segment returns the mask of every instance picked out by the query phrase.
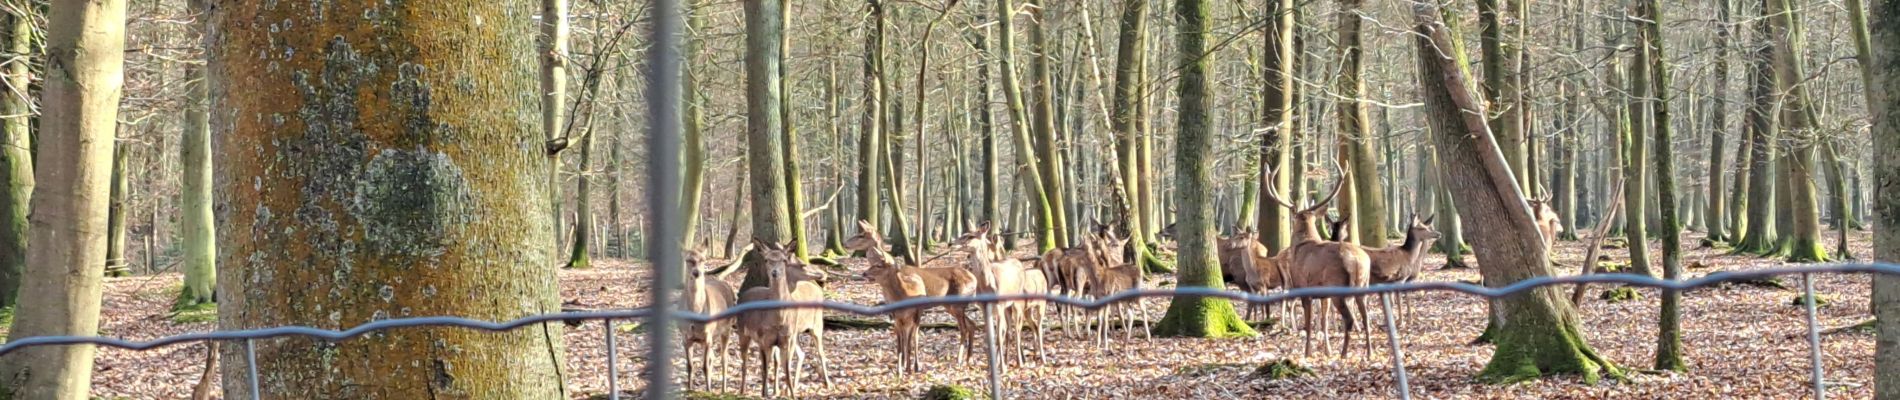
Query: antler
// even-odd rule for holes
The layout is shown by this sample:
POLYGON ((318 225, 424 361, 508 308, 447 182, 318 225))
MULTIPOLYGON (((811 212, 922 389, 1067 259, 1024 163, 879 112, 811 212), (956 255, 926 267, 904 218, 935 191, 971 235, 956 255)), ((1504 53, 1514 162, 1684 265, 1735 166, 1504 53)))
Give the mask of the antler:
MULTIPOLYGON (((1284 200, 1277 194, 1273 184, 1260 185, 1264 188, 1263 192, 1268 198, 1273 201, 1288 209, 1297 209, 1299 208, 1284 200)), ((1270 182, 1274 181, 1277 173, 1277 169, 1269 165, 1267 172, 1266 181, 1270 182)))

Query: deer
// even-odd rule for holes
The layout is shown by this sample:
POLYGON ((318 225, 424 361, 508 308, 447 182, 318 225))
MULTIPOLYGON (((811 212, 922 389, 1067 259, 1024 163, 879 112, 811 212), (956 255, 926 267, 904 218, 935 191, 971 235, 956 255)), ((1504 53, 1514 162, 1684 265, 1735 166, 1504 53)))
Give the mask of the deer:
POLYGON ((1551 204, 1550 194, 1528 199, 1527 201, 1540 232, 1547 253, 1554 247, 1554 243, 1563 227, 1561 222, 1551 204))
MULTIPOLYGON (((1412 214, 1405 238, 1402 243, 1379 249, 1367 250, 1372 266, 1370 277, 1373 284, 1396 283, 1409 282, 1417 278, 1422 271, 1424 257, 1430 247, 1441 235, 1431 227, 1436 215, 1421 219, 1417 214, 1412 214)), ((1402 297, 1392 292, 1392 297, 1403 309, 1402 297)))
MULTIPOLYGON (((1325 240, 1320 237, 1315 225, 1317 219, 1324 215, 1327 206, 1343 188, 1343 180, 1334 182, 1333 188, 1327 196, 1304 208, 1296 206, 1284 200, 1268 185, 1264 186, 1266 197, 1293 212, 1293 244, 1287 248, 1288 288, 1335 286, 1359 288, 1368 287, 1370 279, 1370 258, 1364 249, 1352 243, 1325 240)), ((1350 352, 1352 332, 1355 327, 1353 313, 1344 298, 1332 304, 1343 320, 1344 335, 1340 357, 1347 357, 1350 352)), ((1306 356, 1311 354, 1313 326, 1311 299, 1301 298, 1303 347, 1306 356)), ((1366 308, 1364 296, 1353 296, 1363 317, 1366 308)), ((1370 334, 1366 336, 1368 359, 1371 352, 1370 334)), ((1268 169, 1269 180, 1276 171, 1268 169)))
MULTIPOLYGON (((1224 282, 1235 286, 1245 292, 1253 294, 1264 294, 1268 291, 1276 288, 1285 287, 1287 280, 1283 266, 1287 252, 1283 251, 1277 256, 1272 256, 1266 246, 1258 241, 1256 232, 1250 228, 1243 227, 1235 229, 1235 234, 1221 240, 1218 253, 1224 282)), ((1249 304, 1247 318, 1252 320, 1263 306, 1253 304, 1249 304)))
MULTIPOLYGON (((884 249, 881 236, 869 222, 859 220, 859 234, 846 240, 844 245, 847 250, 862 251, 871 263, 863 275, 879 287, 888 303, 919 297, 965 296, 976 292, 976 276, 966 269, 957 267, 932 268, 901 265, 884 249)), ((919 344, 917 340, 921 333, 919 323, 922 309, 906 309, 893 313, 893 332, 896 337, 899 375, 909 372, 922 372, 922 366, 916 355, 919 344)), ((974 326, 963 305, 944 305, 943 310, 956 320, 963 347, 956 360, 960 366, 974 353, 974 326)))
MULTIPOLYGON (((811 334, 813 346, 818 355, 820 373, 823 384, 827 387, 832 385, 828 367, 828 360, 823 343, 823 309, 790 308, 747 312, 740 317, 741 386, 744 382, 748 359, 744 353, 749 351, 751 344, 759 344, 760 372, 762 380, 761 395, 770 397, 775 378, 771 373, 772 349, 777 349, 778 362, 788 395, 796 398, 803 353, 797 342, 800 334, 811 334)), ((767 286, 748 289, 739 294, 740 304, 763 301, 816 302, 824 300, 824 292, 818 281, 823 274, 810 271, 808 266, 794 260, 788 245, 754 240, 766 264, 765 271, 768 276, 767 286), (805 279, 799 279, 793 275, 802 275, 805 279)))
MULTIPOLYGON (((1087 296, 1091 298, 1104 298, 1117 293, 1130 290, 1138 290, 1143 287, 1142 272, 1139 261, 1125 262, 1104 255, 1088 268, 1080 271, 1082 281, 1086 282, 1087 296)), ((1104 308, 1112 308, 1122 317, 1125 340, 1133 337, 1135 317, 1140 315, 1145 337, 1152 339, 1152 326, 1142 306, 1145 300, 1136 297, 1131 304, 1123 303, 1112 304, 1104 308)), ((1096 335, 1098 347, 1106 347, 1108 325, 1106 309, 1098 309, 1093 312, 1097 330, 1096 335)), ((1126 245, 1126 239, 1116 239, 1111 232, 1108 236, 1096 241, 1110 248, 1126 245)))
MULTIPOLYGON (((1042 270, 1024 266, 1018 259, 997 256, 1003 252, 1000 245, 988 237, 992 225, 986 222, 975 230, 960 237, 953 243, 953 247, 970 249, 971 253, 966 265, 977 278, 977 292, 1002 296, 1024 294, 1048 294, 1048 281, 1042 270)), ((1012 300, 984 306, 986 310, 987 329, 1007 329, 1007 331, 991 331, 997 334, 1009 334, 1016 337, 1015 350, 1016 362, 1019 366, 1023 360, 1023 346, 1020 329, 1024 323, 1034 327, 1039 359, 1046 364, 1046 359, 1041 322, 1045 302, 1040 300, 1012 300)), ((996 336, 1002 341, 1005 336, 996 336)))
MULTIPOLYGON (((705 389, 712 386, 712 363, 717 359, 721 390, 726 387, 727 360, 724 356, 730 348, 735 323, 734 319, 722 319, 702 324, 689 323, 680 327, 681 342, 686 363, 686 382, 690 389, 695 383, 695 372, 703 370, 698 376, 704 379, 705 389), (694 351, 696 347, 702 351, 698 370, 694 366, 694 351)), ((683 286, 683 300, 688 311, 704 315, 713 315, 724 311, 736 302, 735 289, 723 279, 725 275, 737 269, 739 263, 735 261, 723 267, 710 270, 703 268, 704 258, 699 252, 688 250, 683 256, 687 278, 683 286)))

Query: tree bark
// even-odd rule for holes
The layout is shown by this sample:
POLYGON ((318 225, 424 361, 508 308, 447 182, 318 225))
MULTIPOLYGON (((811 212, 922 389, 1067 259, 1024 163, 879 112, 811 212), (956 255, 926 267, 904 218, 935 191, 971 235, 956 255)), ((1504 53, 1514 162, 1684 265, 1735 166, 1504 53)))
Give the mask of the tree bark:
POLYGON ((1649 238, 1648 225, 1648 179, 1649 171, 1648 154, 1645 135, 1650 127, 1648 107, 1654 86, 1650 84, 1652 74, 1647 52, 1640 49, 1634 52, 1633 60, 1625 65, 1624 72, 1628 78, 1629 97, 1625 99, 1627 107, 1621 122, 1624 149, 1626 154, 1623 172, 1625 182, 1624 217, 1624 230, 1630 261, 1629 265, 1634 273, 1649 276, 1655 276, 1650 263, 1646 242, 1649 238))
POLYGON ((1039 169, 1052 217, 1054 233, 1058 245, 1066 248, 1073 247, 1077 244, 1072 239, 1069 225, 1073 219, 1065 190, 1069 183, 1064 174, 1065 167, 1056 131, 1055 84, 1050 71, 1053 55, 1050 51, 1044 28, 1050 22, 1045 18, 1044 10, 1047 0, 1035 0, 1035 4, 1027 9, 1031 19, 1034 23, 1030 27, 1032 61, 1030 71, 1032 83, 1032 123, 1031 128, 1036 144, 1035 157, 1041 164, 1039 169))
MULTIPOLYGON (((1546 249, 1521 191, 1483 118, 1484 108, 1467 82, 1465 55, 1454 29, 1446 23, 1448 13, 1432 3, 1416 3, 1421 89, 1437 147, 1445 155, 1446 185, 1470 222, 1485 284, 1495 287, 1508 285, 1525 279, 1551 275, 1546 249)), ((1621 370, 1598 355, 1584 342, 1575 309, 1553 288, 1541 288, 1497 300, 1496 310, 1502 322, 1492 358, 1479 377, 1488 382, 1512 382, 1533 379, 1548 374, 1571 373, 1582 375, 1584 382, 1595 382, 1603 373, 1620 377, 1621 370)))
POLYGON ((864 67, 865 74, 863 116, 860 126, 858 146, 858 171, 856 192, 858 219, 874 227, 879 226, 881 218, 881 203, 883 151, 881 126, 886 108, 883 99, 883 67, 885 13, 880 0, 867 0, 867 6, 873 26, 866 29, 864 67))
MULTIPOLYGON (((1642 55, 1649 67, 1652 96, 1647 99, 1653 112, 1656 186, 1662 224, 1658 228, 1661 235, 1662 269, 1665 280, 1680 280, 1682 275, 1680 238, 1682 231, 1676 191, 1672 123, 1669 105, 1669 67, 1662 26, 1663 17, 1661 0, 1646 0, 1638 4, 1641 25, 1642 55)), ((1656 348, 1654 369, 1684 372, 1689 368, 1682 358, 1680 292, 1664 289, 1659 320, 1658 343, 1656 348)), ((1632 252, 1637 243, 1632 241, 1632 252)))
MULTIPOLYGON (((46 79, 42 85, 39 156, 36 171, 39 183, 32 194, 26 262, 21 290, 9 336, 15 340, 37 336, 94 335, 98 333, 103 268, 106 263, 107 210, 110 199, 115 128, 123 74, 124 35, 126 2, 117 0, 59 3, 52 6, 48 17, 46 79)), ((88 399, 95 348, 91 346, 55 346, 23 349, 0 358, 0 398, 68 400, 88 399)))
MULTIPOLYGON (((1178 81, 1179 105, 1175 151, 1175 179, 1179 187, 1174 193, 1179 206, 1176 212, 1179 222, 1174 233, 1178 242, 1179 287, 1225 288, 1216 258, 1215 227, 1211 225, 1213 212, 1210 172, 1213 156, 1211 124, 1212 95, 1209 91, 1208 65, 1213 64, 1206 49, 1208 5, 1202 0, 1181 0, 1175 2, 1177 58, 1181 75, 1178 81)), ((1177 297, 1172 300, 1164 317, 1154 328, 1156 335, 1188 337, 1248 337, 1258 335, 1236 312, 1228 299, 1214 297, 1177 297)))
POLYGON ((1708 195, 1706 212, 1703 217, 1709 243, 1733 241, 1727 222, 1729 207, 1725 194, 1725 155, 1729 74, 1730 64, 1728 56, 1732 31, 1729 26, 1731 22, 1731 0, 1717 0, 1718 18, 1714 25, 1716 30, 1712 45, 1715 60, 1712 70, 1711 98, 1709 156, 1707 183, 1708 195))
MULTIPOLYGON (((212 196, 212 182, 213 168, 210 154, 212 150, 209 123, 208 94, 204 67, 194 64, 186 64, 184 68, 187 101, 182 120, 183 130, 180 145, 180 161, 183 166, 179 222, 182 235, 181 245, 184 255, 181 266, 185 276, 182 291, 175 306, 188 306, 212 302, 215 298, 216 274, 215 263, 216 251, 212 196)), ((210 11, 203 0, 190 0, 187 9, 195 14, 210 11)), ((192 24, 192 32, 202 32, 210 20, 205 17, 192 24)))
MULTIPOLYGON (((1290 193, 1290 174, 1270 174, 1269 171, 1285 169, 1287 164, 1298 156, 1289 156, 1295 106, 1293 94, 1295 82, 1295 59, 1293 33, 1296 28, 1294 0, 1268 0, 1263 8, 1266 15, 1265 40, 1262 56, 1262 75, 1265 81, 1261 93, 1262 99, 1261 126, 1265 131, 1260 144, 1256 185, 1273 188, 1274 193, 1290 193)), ((1260 242, 1268 248, 1269 254, 1276 254, 1291 244, 1288 210, 1260 201, 1269 205, 1260 210, 1256 224, 1260 242)))
POLYGON ((788 218, 784 220, 790 234, 791 248, 797 260, 802 262, 810 259, 807 242, 808 231, 805 227, 803 189, 800 168, 801 157, 799 150, 798 135, 793 112, 793 98, 791 94, 791 80, 788 75, 790 58, 789 36, 782 33, 784 25, 791 22, 790 12, 794 3, 779 0, 778 33, 776 43, 778 50, 774 68, 778 77, 774 82, 778 87, 779 105, 776 110, 779 115, 779 129, 782 139, 784 192, 788 218))
MULTIPOLYGON (((1900 0, 1878 0, 1870 26, 1872 42, 1878 45, 1871 48, 1867 74, 1872 126, 1873 155, 1870 159, 1873 182, 1874 246, 1874 261, 1889 263, 1900 262, 1900 104, 1893 90, 1900 89, 1900 0)), ((1874 273, 1872 289, 1872 309, 1876 317, 1874 391, 1876 399, 1887 400, 1900 399, 1900 276, 1874 273)), ((1857 7, 1859 2, 1849 2, 1857 7)))
POLYGON ((1369 128, 1367 106, 1361 98, 1365 91, 1362 38, 1363 0, 1341 0, 1337 23, 1340 45, 1342 74, 1337 83, 1338 100, 1337 105, 1339 133, 1351 177, 1354 223, 1357 229, 1353 238, 1361 245, 1370 248, 1384 248, 1387 241, 1388 217, 1385 203, 1385 195, 1373 145, 1374 138, 1369 128))
POLYGON ((691 5, 687 7, 686 30, 682 35, 681 90, 682 98, 682 168, 684 172, 682 179, 682 197, 680 203, 683 226, 682 247, 688 249, 695 249, 704 193, 706 166, 706 152, 703 134, 704 115, 701 90, 699 57, 702 45, 699 30, 703 24, 704 4, 697 0, 693 0, 691 5))
POLYGON ((1820 241, 1819 215, 1813 168, 1814 147, 1819 138, 1813 101, 1804 82, 1807 77, 1801 56, 1805 54, 1802 49, 1803 31, 1799 23, 1799 11, 1786 0, 1769 0, 1771 10, 1763 10, 1770 24, 1771 51, 1778 92, 1782 97, 1779 120, 1785 133, 1792 139, 1789 143, 1789 175, 1785 177, 1790 187, 1788 203, 1784 208, 1792 214, 1791 236, 1788 241, 1787 258, 1788 262, 1823 262, 1830 259, 1820 241))
POLYGON ((30 200, 35 186, 31 127, 30 66, 33 53, 31 45, 34 27, 30 13, 37 9, 20 0, 9 2, 4 19, 5 45, 16 60, 6 65, 0 85, 5 91, 0 97, 0 113, 5 114, 0 124, 0 309, 12 308, 17 302, 28 257, 30 200))
POLYGON ((1522 21, 1528 0, 1478 0, 1478 7, 1480 15, 1484 97, 1486 102, 1494 105, 1488 124, 1498 139, 1498 143, 1508 165, 1521 186, 1529 188, 1527 178, 1530 174, 1526 151, 1521 83, 1524 28, 1522 21))
POLYGON ((995 0, 999 44, 995 51, 1002 82, 1015 143, 1014 151, 1017 159, 1018 180, 1029 189, 1030 206, 1035 209, 1029 211, 1036 218, 1037 228, 1038 255, 1058 246, 1057 233, 1059 223, 1054 214, 1049 186, 1034 155, 1036 151, 1030 138, 1030 123, 1024 103, 1023 94, 1014 67, 1014 52, 1013 25, 1015 0, 995 0))
MULTIPOLYGON (((569 61, 570 17, 568 0, 541 0, 540 41, 539 54, 541 58, 540 85, 542 116, 542 128, 546 140, 551 146, 558 141, 566 139, 567 66, 569 61)), ((550 214, 554 224, 554 245, 558 251, 564 231, 565 215, 562 209, 565 200, 560 191, 564 183, 561 177, 562 162, 559 149, 555 149, 546 155, 551 160, 547 171, 549 183, 548 194, 552 203, 550 214)))
MULTIPOLYGON (((787 201, 782 127, 780 71, 782 58, 779 36, 784 34, 780 0, 746 0, 744 4, 745 14, 745 55, 747 135, 746 147, 751 191, 752 240, 784 244, 792 238, 788 222, 790 218, 787 201)), ((741 289, 763 286, 766 282, 765 260, 754 252, 745 257, 746 275, 741 289)))
MULTIPOLYGON (((549 159, 543 147, 519 145, 538 139, 535 58, 509 57, 534 50, 533 21, 534 4, 441 0, 404 3, 393 10, 380 1, 331 3, 330 15, 382 14, 378 19, 328 18, 300 7, 241 3, 222 3, 212 54, 213 98, 217 100, 213 123, 224 168, 217 178, 219 203, 231 205, 219 231, 227 272, 220 277, 220 329, 250 329, 290 325, 342 330, 371 321, 411 316, 452 315, 482 320, 502 320, 560 310, 555 266, 560 260, 547 192, 549 159), (299 29, 275 32, 259 21, 285 21, 299 29), (510 301, 466 301, 507 292, 510 301), (306 49, 293 57, 270 48, 306 49), (269 64, 255 59, 267 52, 269 64)), ((559 324, 500 333, 438 328, 387 331, 352 341, 325 343, 302 338, 258 342, 261 399, 482 397, 565 398, 562 376, 564 345, 559 324)), ((245 363, 232 362, 223 368, 225 398, 251 398, 245 363)), ((244 360, 244 346, 225 346, 223 358, 244 360)))
POLYGON ((1128 245, 1136 261, 1144 264, 1144 271, 1156 266, 1149 251, 1147 238, 1141 233, 1153 229, 1144 225, 1142 216, 1145 212, 1139 191, 1143 186, 1143 177, 1139 160, 1140 156, 1139 103, 1142 83, 1138 76, 1146 48, 1147 14, 1148 0, 1124 0, 1120 14, 1116 66, 1114 75, 1112 128, 1116 135, 1116 173, 1120 175, 1120 198, 1125 207, 1120 210, 1121 221, 1129 234, 1128 245))

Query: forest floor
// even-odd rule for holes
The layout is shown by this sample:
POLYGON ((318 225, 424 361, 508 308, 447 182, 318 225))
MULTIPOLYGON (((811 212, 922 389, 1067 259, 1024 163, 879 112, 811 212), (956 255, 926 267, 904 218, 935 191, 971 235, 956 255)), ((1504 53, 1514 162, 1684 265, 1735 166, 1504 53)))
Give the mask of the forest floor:
MULTIPOLYGON (((1483 300, 1450 292, 1411 294, 1405 300, 1414 310, 1399 332, 1412 393, 1419 398, 1798 398, 1809 397, 1809 351, 1804 310, 1793 303, 1799 292, 1799 277, 1788 277, 1789 290, 1736 284, 1685 293, 1683 307, 1687 373, 1639 371, 1652 363, 1659 292, 1641 288, 1639 301, 1609 302, 1598 297, 1611 287, 1591 286, 1582 309, 1587 340, 1601 355, 1638 371, 1626 381, 1586 385, 1573 376, 1508 385, 1487 385, 1473 380, 1493 351, 1491 346, 1470 344, 1485 325, 1483 300)), ((1107 350, 1057 332, 1048 334, 1049 363, 1010 369, 1005 378, 1012 398, 1393 398, 1396 390, 1381 328, 1375 327, 1375 355, 1301 357, 1300 332, 1275 324, 1254 338, 1221 340, 1185 339, 1120 340, 1117 331, 1107 350), (1288 358, 1312 369, 1311 375, 1273 380, 1251 374, 1257 365, 1288 358)), ((823 388, 809 371, 800 393, 813 398, 916 398, 934 385, 953 384, 985 391, 987 373, 981 352, 966 365, 955 366, 956 330, 927 330, 922 341, 926 374, 902 379, 892 374, 892 337, 887 330, 831 330, 825 337, 836 386, 823 388)), ((204 345, 182 345, 135 352, 108 348, 99 350, 93 389, 102 398, 185 399, 203 371, 204 345)), ((174 275, 108 279, 101 335, 140 340, 213 329, 213 322, 175 322, 167 313, 180 278, 174 275)), ((600 309, 638 306, 648 298, 645 264, 601 260, 595 270, 561 271, 563 301, 567 306, 600 309)), ((1867 399, 1872 394, 1873 336, 1860 330, 1843 330, 1823 336, 1825 374, 1832 396, 1867 399)), ((607 388, 603 329, 596 321, 566 332, 571 392, 576 399, 599 395, 607 388)), ((1869 278, 1863 275, 1815 276, 1815 288, 1827 302, 1819 311, 1820 324, 1828 329, 1849 326, 1869 319, 1869 278)), ((1691 248, 1684 259, 1690 278, 1713 272, 1781 266, 1779 260, 1726 255, 1724 250, 1691 248)), ((644 338, 632 321, 619 322, 621 390, 639 390, 644 338)), ((882 300, 875 288, 854 273, 844 273, 827 288, 830 300, 876 305, 882 300)), ((1574 274, 1583 256, 1584 242, 1560 242, 1557 258, 1563 274, 1574 274)), ((1476 281, 1476 269, 1439 269, 1426 272, 1426 281, 1476 281)), ((1854 233, 1849 243, 1855 255, 1871 255, 1870 234, 1854 233)), ((1167 304, 1165 300, 1150 300, 1147 315, 1158 319, 1167 304)), ((929 310, 925 323, 950 321, 941 311, 929 310)), ((1627 260, 1627 250, 1604 250, 1611 259, 1627 260)), ((1444 265, 1442 255, 1428 258, 1428 269, 1444 265)), ((1162 275, 1150 284, 1172 285, 1172 276, 1162 275)), ((848 260, 851 271, 862 271, 862 260, 848 260)), ((1687 234, 1684 242, 1693 246, 1701 234, 1687 234)), ((937 260, 943 264, 962 262, 954 255, 937 260)), ((757 395, 756 382, 744 394, 757 395)))

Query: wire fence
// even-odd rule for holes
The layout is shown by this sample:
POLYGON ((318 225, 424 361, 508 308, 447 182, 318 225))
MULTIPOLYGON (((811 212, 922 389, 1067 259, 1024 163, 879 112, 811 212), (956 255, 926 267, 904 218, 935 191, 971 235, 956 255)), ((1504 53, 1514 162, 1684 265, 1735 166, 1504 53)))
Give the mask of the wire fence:
MULTIPOLYGON (((1216 297, 1256 304, 1268 304, 1290 300, 1412 292, 1449 291, 1489 299, 1507 297, 1543 287, 1582 284, 1617 284, 1680 291, 1786 275, 1800 275, 1805 299, 1814 299, 1811 274, 1880 274, 1900 276, 1900 263, 1844 263, 1717 272, 1693 279, 1671 281, 1633 274, 1603 274, 1534 278, 1495 288, 1459 282, 1420 282, 1362 287, 1324 287, 1302 288, 1263 295, 1201 287, 1131 290, 1093 300, 1053 295, 983 295, 913 298, 877 306, 832 302, 763 301, 743 303, 712 315, 676 310, 657 312, 650 308, 541 314, 500 322, 441 316, 382 320, 339 331, 300 326, 290 326, 184 334, 143 341, 132 341, 100 336, 47 336, 19 338, 0 346, 0 356, 29 347, 76 345, 94 345, 136 350, 212 341, 243 343, 247 377, 252 400, 260 397, 254 342, 261 340, 295 336, 336 342, 390 329, 425 327, 448 327, 500 332, 551 322, 604 321, 607 354, 609 398, 619 400, 618 351, 612 321, 641 318, 690 323, 703 323, 733 318, 748 312, 801 308, 815 308, 864 316, 881 316, 901 310, 954 305, 980 305, 1022 300, 1039 300, 1092 310, 1140 298, 1167 297, 1216 297)), ((1380 296, 1385 313, 1384 325, 1398 399, 1411 399, 1411 391, 1404 367, 1400 335, 1393 322, 1390 299, 1380 296)), ((1813 394, 1815 399, 1825 399, 1820 331, 1816 315, 1816 300, 1805 301, 1813 394)), ((667 396, 673 392, 669 362, 649 362, 647 366, 646 393, 667 396)), ((988 362, 993 370, 999 367, 1000 357, 992 331, 988 330, 988 362)), ((999 375, 991 374, 987 385, 993 399, 1005 398, 999 375)))

